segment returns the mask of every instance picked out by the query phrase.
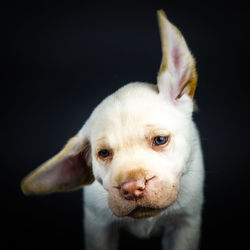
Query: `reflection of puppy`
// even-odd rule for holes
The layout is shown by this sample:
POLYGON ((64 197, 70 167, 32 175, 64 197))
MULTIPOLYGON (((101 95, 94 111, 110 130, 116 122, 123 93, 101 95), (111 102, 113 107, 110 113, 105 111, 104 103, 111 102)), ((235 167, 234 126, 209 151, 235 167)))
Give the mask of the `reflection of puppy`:
POLYGON ((121 88, 98 105, 82 128, 75 136, 71 138, 62 151, 27 176, 22 183, 22 189, 25 194, 46 194, 54 192, 73 190, 80 188, 85 185, 92 184, 84 188, 85 241, 87 249, 96 249, 111 250, 117 248, 118 238, 118 229, 122 227, 139 237, 148 237, 153 234, 161 232, 163 236, 162 244, 164 249, 171 250, 197 250, 198 244, 203 196, 202 188, 203 184, 203 165, 198 133, 192 120, 193 100, 197 79, 195 62, 179 30, 168 21, 163 11, 158 11, 158 15, 162 46, 162 61, 156 85, 138 82, 131 83, 121 88))

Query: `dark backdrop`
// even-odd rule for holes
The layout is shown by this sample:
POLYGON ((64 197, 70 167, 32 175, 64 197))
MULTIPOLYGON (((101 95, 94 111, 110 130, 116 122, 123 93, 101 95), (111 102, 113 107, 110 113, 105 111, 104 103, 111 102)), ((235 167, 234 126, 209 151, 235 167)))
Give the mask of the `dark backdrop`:
MULTIPOLYGON (((2 66, 4 80, 1 83, 2 128, 1 133, 1 206, 4 210, 1 220, 2 237, 0 249, 82 249, 82 204, 81 191, 40 197, 24 197, 19 188, 20 181, 29 172, 41 163, 59 151, 65 143, 82 125, 94 107, 105 97, 129 81, 142 81, 155 82, 161 58, 160 43, 156 17, 156 10, 161 8, 165 10, 169 18, 183 33, 197 61, 199 76, 199 83, 196 95, 199 111, 194 117, 200 130, 206 167, 205 203, 203 221, 201 250, 229 248, 243 249, 247 238, 246 224, 249 211, 247 204, 249 200, 249 141, 248 99, 249 71, 248 57, 249 43, 249 10, 238 1, 221 5, 217 2, 193 4, 188 1, 161 1, 124 3, 90 2, 75 3, 71 1, 60 3, 41 1, 30 3, 18 3, 10 1, 2 7, 2 66)), ((136 247, 157 249, 160 240, 141 242, 124 233, 121 239, 124 249, 136 247)))

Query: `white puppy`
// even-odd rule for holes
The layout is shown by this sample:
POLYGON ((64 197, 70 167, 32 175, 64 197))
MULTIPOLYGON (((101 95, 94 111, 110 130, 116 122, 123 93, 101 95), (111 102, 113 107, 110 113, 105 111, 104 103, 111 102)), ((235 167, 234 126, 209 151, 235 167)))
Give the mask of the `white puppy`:
POLYGON ((62 151, 27 176, 22 183, 22 189, 25 194, 46 194, 54 192, 74 190, 86 185, 92 184, 84 188, 84 219, 86 248, 90 250, 95 249, 110 250, 117 249, 118 245, 119 228, 123 228, 139 237, 149 237, 160 232, 163 236, 162 243, 163 249, 170 250, 194 250, 198 248, 199 235, 201 220, 201 209, 203 201, 203 181, 204 177, 202 156, 198 133, 192 118, 194 104, 193 99, 197 81, 195 62, 180 31, 167 20, 164 12, 160 10, 158 14, 162 46, 162 61, 157 80, 157 85, 139 82, 130 83, 109 96, 98 105, 84 125, 76 135, 70 139, 62 151))

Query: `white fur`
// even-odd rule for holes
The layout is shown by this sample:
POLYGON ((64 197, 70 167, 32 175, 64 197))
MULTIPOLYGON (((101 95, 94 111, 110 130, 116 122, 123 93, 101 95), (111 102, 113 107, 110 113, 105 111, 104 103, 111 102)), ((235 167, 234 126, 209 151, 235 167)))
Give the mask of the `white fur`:
MULTIPOLYGON (((84 187, 84 214, 86 249, 116 249, 118 237, 113 231, 117 232, 120 227, 124 228, 136 236, 144 238, 149 236, 154 233, 159 233, 162 229, 164 232, 163 243, 164 249, 173 250, 181 250, 196 249, 199 237, 200 220, 200 215, 202 203, 203 165, 198 133, 191 117, 192 109, 192 102, 190 98, 186 100, 184 106, 182 104, 176 105, 172 104, 163 98, 155 91, 154 86, 144 83, 132 83, 124 87, 103 101, 95 110, 87 122, 90 129, 90 137, 91 145, 95 145, 97 138, 107 134, 111 144, 122 143, 123 135, 139 136, 143 130, 143 126, 148 123, 153 123, 156 127, 163 126, 175 137, 170 143, 168 151, 164 155, 158 156, 153 151, 151 156, 149 152, 137 150, 137 157, 150 161, 150 157, 154 157, 152 166, 161 178, 167 178, 169 172, 173 172, 173 175, 180 176, 181 181, 180 188, 177 200, 168 208, 156 216, 140 220, 126 217, 120 218, 114 216, 110 210, 108 203, 108 192, 110 179, 115 168, 123 158, 117 159, 115 166, 108 168, 99 164, 92 151, 92 165, 94 174, 96 178, 103 181, 104 187, 96 180, 92 185, 84 187), (126 113, 126 123, 121 118, 123 113, 126 113), (163 169, 164 163, 162 162, 167 162, 168 168, 163 169)), ((125 155, 125 161, 129 159, 134 155, 125 155)))

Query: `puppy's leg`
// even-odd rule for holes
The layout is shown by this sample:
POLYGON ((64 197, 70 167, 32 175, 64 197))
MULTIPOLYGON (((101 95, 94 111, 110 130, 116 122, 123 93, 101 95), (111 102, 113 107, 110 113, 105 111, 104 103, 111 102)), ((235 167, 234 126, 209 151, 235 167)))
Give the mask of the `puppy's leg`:
POLYGON ((97 216, 86 206, 84 208, 84 232, 85 250, 114 250, 118 249, 118 225, 114 224, 103 224, 97 216))
POLYGON ((172 232, 168 232, 164 233, 164 235, 162 241, 163 250, 196 250, 198 249, 200 234, 200 228, 201 218, 198 214, 194 217, 190 218, 186 221, 180 225, 175 228, 172 232))

